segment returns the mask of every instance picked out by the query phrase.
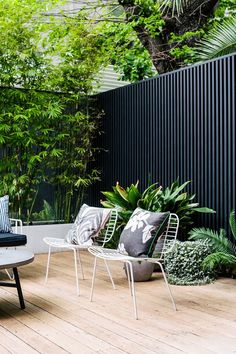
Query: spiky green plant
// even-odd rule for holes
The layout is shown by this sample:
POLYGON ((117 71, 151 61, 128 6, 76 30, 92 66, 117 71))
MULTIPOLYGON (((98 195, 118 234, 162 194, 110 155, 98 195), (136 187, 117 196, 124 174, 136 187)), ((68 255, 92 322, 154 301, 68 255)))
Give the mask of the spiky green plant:
POLYGON ((176 12, 178 15, 184 11, 184 9, 194 0, 171 0, 173 1, 165 0, 160 0, 156 1, 160 4, 160 7, 163 12, 167 12, 170 8, 172 12, 172 16, 174 16, 176 12))
MULTIPOLYGON (((218 232, 208 228, 194 228, 190 233, 190 240, 207 240, 212 249, 212 253, 205 258, 203 262, 203 268, 213 271, 220 271, 224 268, 232 270, 236 268, 236 247, 234 243, 229 239, 228 240, 226 232, 223 228, 218 232)), ((235 212, 231 210, 229 221, 233 239, 236 241, 236 229, 235 212)))

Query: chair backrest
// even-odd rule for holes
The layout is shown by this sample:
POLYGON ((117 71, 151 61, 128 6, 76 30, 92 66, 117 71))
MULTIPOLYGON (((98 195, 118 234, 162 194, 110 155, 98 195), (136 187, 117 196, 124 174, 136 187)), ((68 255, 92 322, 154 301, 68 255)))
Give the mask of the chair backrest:
POLYGON ((22 230, 23 224, 21 219, 17 219, 11 218, 10 219, 9 218, 11 225, 13 228, 13 232, 17 234, 18 232, 18 234, 22 234, 23 232, 23 228, 22 230))
POLYGON ((96 242, 97 242, 102 245, 103 248, 109 241, 110 241, 114 234, 116 227, 118 217, 118 213, 117 209, 111 209, 111 211, 105 227, 99 234, 96 238, 96 242))
POLYGON ((164 258, 165 254, 171 250, 169 249, 173 247, 176 240, 179 226, 179 219, 177 215, 173 213, 171 213, 169 217, 168 223, 165 230, 159 238, 158 240, 162 240, 163 244, 161 252, 159 258, 162 259, 164 258))

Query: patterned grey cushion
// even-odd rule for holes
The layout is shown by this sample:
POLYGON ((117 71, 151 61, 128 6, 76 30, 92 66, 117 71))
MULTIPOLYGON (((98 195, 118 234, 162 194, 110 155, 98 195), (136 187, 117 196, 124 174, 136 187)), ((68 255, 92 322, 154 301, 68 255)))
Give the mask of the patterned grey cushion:
POLYGON ((70 243, 81 245, 90 246, 93 242, 91 238, 96 236, 99 232, 101 228, 103 228, 110 214, 111 210, 105 208, 91 207, 85 204, 83 204, 81 208, 71 229, 68 233, 66 237, 66 241, 70 243))
POLYGON ((8 214, 9 201, 9 197, 10 196, 6 195, 0 198, 0 231, 1 233, 12 232, 12 230, 8 214))
POLYGON ((169 218, 170 213, 168 212, 161 213, 157 212, 151 212, 137 207, 131 216, 129 221, 123 231, 121 235, 118 248, 121 253, 124 253, 134 257, 146 256, 151 257, 155 247, 158 238, 165 229, 169 218))

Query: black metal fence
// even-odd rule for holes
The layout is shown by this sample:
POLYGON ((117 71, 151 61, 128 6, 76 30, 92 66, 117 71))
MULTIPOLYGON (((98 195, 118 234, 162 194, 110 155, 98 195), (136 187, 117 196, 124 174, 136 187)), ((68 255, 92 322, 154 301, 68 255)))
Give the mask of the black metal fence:
POLYGON ((158 181, 161 185, 166 186, 179 176, 180 182, 192 180, 190 191, 196 194, 196 200, 203 206, 207 206, 215 209, 217 213, 213 216, 202 216, 200 222, 216 228, 223 227, 228 228, 228 219, 230 210, 235 208, 236 183, 235 178, 235 140, 236 132, 235 123, 236 55, 231 55, 199 65, 197 65, 134 84, 100 94, 98 100, 105 113, 102 139, 100 143, 106 151, 101 154, 100 161, 102 172, 102 182, 95 187, 93 202, 97 202, 101 197, 99 190, 109 190, 118 180, 123 187, 139 180, 143 188, 147 186, 149 182, 158 181))

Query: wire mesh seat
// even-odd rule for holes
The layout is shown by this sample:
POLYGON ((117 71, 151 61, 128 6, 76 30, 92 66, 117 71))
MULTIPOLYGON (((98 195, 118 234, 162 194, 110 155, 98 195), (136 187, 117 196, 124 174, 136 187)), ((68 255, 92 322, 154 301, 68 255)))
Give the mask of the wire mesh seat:
MULTIPOLYGON (((113 249, 101 248, 94 246, 89 247, 88 251, 95 257, 94 264, 90 300, 91 302, 93 299, 93 295, 95 282, 97 261, 98 258, 107 261, 120 261, 124 263, 126 268, 128 281, 129 286, 133 300, 134 311, 135 319, 138 319, 136 299, 134 282, 133 267, 133 262, 148 262, 158 264, 161 270, 165 283, 166 287, 172 303, 174 310, 176 310, 176 307, 171 290, 169 285, 164 271, 163 264, 164 258, 166 253, 171 251, 176 239, 179 225, 179 217, 175 214, 171 213, 169 217, 168 223, 166 228, 158 240, 162 245, 160 252, 156 253, 153 258, 147 257, 146 258, 140 257, 134 257, 122 254, 119 250, 113 249)), ((111 280, 114 290, 115 286, 113 279, 111 280)), ((109 275, 111 279, 111 274, 109 271, 109 275)))
MULTIPOLYGON (((78 263, 81 270, 82 279, 84 279, 84 274, 83 267, 80 255, 80 251, 88 250, 89 245, 79 245, 70 243, 65 239, 47 237, 42 240, 49 246, 47 263, 45 281, 45 285, 48 280, 49 271, 51 256, 51 248, 58 248, 65 249, 73 251, 74 257, 75 274, 76 280, 76 285, 77 295, 80 295, 79 285, 78 272, 78 263)), ((104 229, 100 230, 98 235, 95 239, 95 243, 98 244, 98 249, 103 247, 110 241, 113 236, 116 226, 118 215, 117 209, 111 209, 109 217, 104 229)), ((106 262, 105 263, 106 267, 109 274, 112 282, 113 282, 109 269, 106 262)))

